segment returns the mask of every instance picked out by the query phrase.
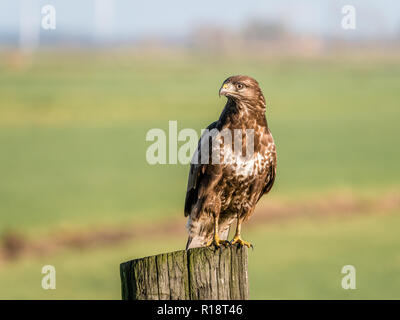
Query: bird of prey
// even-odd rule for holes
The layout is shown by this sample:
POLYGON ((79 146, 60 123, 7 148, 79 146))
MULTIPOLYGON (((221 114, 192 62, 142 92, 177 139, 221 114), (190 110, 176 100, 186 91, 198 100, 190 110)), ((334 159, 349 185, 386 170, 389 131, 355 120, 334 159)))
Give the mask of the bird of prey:
POLYGON ((272 188, 276 174, 276 147, 265 117, 266 105, 265 98, 256 80, 248 76, 238 75, 227 78, 223 83, 218 94, 227 97, 227 102, 218 120, 209 125, 200 138, 197 149, 191 161, 184 211, 185 216, 189 216, 187 226, 189 235, 186 249, 213 245, 218 246, 238 243, 240 245, 250 247, 250 243, 241 239, 241 229, 242 223, 250 218, 259 199, 272 188), (231 242, 227 241, 230 225, 236 220, 237 224, 235 236, 231 242), (250 153, 246 147, 253 142, 253 149, 250 153), (237 143, 239 135, 242 139, 237 143))

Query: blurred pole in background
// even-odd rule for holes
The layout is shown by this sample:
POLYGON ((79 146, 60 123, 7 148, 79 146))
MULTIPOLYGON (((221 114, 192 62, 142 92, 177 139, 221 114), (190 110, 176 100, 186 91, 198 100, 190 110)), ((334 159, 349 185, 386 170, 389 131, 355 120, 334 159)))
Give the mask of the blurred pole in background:
POLYGON ((29 53, 33 52, 37 48, 39 44, 40 30, 40 12, 38 4, 36 0, 20 0, 19 3, 20 6, 19 11, 19 43, 20 51, 24 53, 29 53))

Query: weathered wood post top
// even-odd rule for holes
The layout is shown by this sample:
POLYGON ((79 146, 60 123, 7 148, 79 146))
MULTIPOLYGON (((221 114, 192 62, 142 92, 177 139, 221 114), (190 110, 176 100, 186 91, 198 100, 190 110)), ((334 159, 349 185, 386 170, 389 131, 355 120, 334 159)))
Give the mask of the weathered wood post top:
POLYGON ((225 247, 213 248, 215 247, 196 248, 157 255, 129 261, 121 264, 120 269, 122 292, 122 300, 197 300, 232 299, 249 299, 247 247, 234 245, 225 247))

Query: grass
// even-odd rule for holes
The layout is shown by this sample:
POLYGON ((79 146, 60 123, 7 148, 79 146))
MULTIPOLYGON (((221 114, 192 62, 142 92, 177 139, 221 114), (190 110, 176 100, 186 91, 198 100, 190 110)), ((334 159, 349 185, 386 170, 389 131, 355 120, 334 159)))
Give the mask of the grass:
POLYGON ((364 217, 335 219, 330 221, 299 221, 281 225, 261 228, 255 232, 254 241, 261 250, 255 250, 254 254, 250 254, 249 264, 254 266, 250 270, 252 298, 257 299, 400 299, 400 275, 398 271, 400 264, 400 256, 396 248, 400 243, 396 230, 400 217, 397 213, 389 216, 378 214, 364 217), (340 273, 344 265, 353 265, 356 269, 356 290, 344 290, 341 286, 342 279, 345 275, 340 273))
POLYGON ((280 61, 213 60, 202 57, 147 59, 139 57, 119 58, 118 62, 111 63, 113 57, 89 56, 38 56, 30 68, 22 71, 13 70, 4 62, 1 68, 0 81, 0 209, 2 228, 35 229, 59 224, 108 223, 129 219, 146 220, 165 218, 182 211, 188 165, 151 166, 145 160, 145 152, 150 143, 145 141, 146 132, 152 128, 167 129, 169 120, 177 120, 179 129, 190 127, 199 131, 218 117, 225 101, 216 97, 219 85, 227 75, 238 72, 252 75, 258 79, 268 100, 268 117, 278 148, 279 165, 277 182, 273 192, 277 195, 290 197, 303 193, 349 188, 358 190, 387 188, 398 185, 400 152, 396 146, 400 132, 398 126, 400 92, 397 79, 400 74, 400 66, 393 63, 352 64, 348 62, 280 61))
MULTIPOLYGON (((249 265, 250 293, 252 299, 400 299, 400 277, 398 270, 400 266, 398 227, 400 220, 400 214, 383 215, 379 213, 365 216, 354 216, 350 218, 332 218, 327 221, 305 219, 281 222, 246 230, 246 239, 251 241, 256 245, 254 251, 249 251, 249 265), (356 268, 356 290, 345 290, 341 288, 342 266, 351 264, 356 268)), ((183 246, 182 239, 173 238, 163 239, 156 236, 149 241, 142 240, 113 247, 77 252, 65 252, 44 258, 28 259, 2 266, 0 274, 0 299, 10 298, 31 299, 120 299, 119 263, 131 259, 153 254, 175 250, 183 246), (46 263, 56 266, 56 290, 42 290, 41 285, 41 269, 46 263)))
MULTIPOLYGON (((240 73, 252 75, 259 81, 267 99, 267 116, 278 147, 278 178, 270 197, 294 200, 310 194, 332 193, 347 190, 356 193, 377 194, 389 189, 398 189, 400 179, 398 138, 400 64, 396 61, 353 61, 341 59, 318 60, 225 58, 194 55, 166 56, 162 57, 114 54, 52 54, 43 52, 35 56, 27 67, 21 68, 14 64, 12 54, 0 53, 0 233, 10 230, 38 236, 64 226, 71 228, 90 228, 96 225, 115 225, 127 222, 148 223, 182 217, 182 229, 185 223, 182 212, 188 171, 188 165, 149 165, 144 157, 149 144, 145 139, 147 131, 153 128, 168 129, 168 120, 178 120, 178 129, 193 128, 198 132, 218 117, 225 102, 217 96, 219 86, 227 76, 240 73)), ((393 250, 394 238, 385 233, 373 233, 380 228, 394 228, 397 217, 385 218, 365 227, 360 241, 350 236, 358 228, 355 223, 347 235, 351 242, 339 240, 346 224, 326 224, 318 231, 307 222, 299 222, 296 226, 263 228, 254 231, 257 247, 268 252, 267 259, 256 251, 252 257, 253 297, 344 297, 343 292, 335 287, 339 265, 356 262, 362 266, 360 277, 366 276, 376 295, 395 296, 395 291, 387 288, 398 260, 393 250), (375 267, 383 283, 372 276, 375 267), (388 262, 378 266, 377 258, 388 262)), ((81 252, 73 251, 47 259, 20 261, 11 267, 0 267, 0 297, 43 298, 119 298, 118 265, 129 252, 138 256, 151 254, 155 250, 173 250, 182 239, 169 239, 148 244, 141 242, 115 248, 81 252), (58 266, 59 286, 56 292, 45 292, 40 288, 41 266, 50 262, 58 266)), ((348 294, 359 297, 374 297, 373 291, 363 291, 348 294)))

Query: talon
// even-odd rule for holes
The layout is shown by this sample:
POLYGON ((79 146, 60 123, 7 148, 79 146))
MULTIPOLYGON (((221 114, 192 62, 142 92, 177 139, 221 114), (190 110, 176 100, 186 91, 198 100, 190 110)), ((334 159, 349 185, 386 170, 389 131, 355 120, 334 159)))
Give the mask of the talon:
POLYGON ((220 243, 226 247, 230 246, 231 245, 230 241, 226 240, 221 240, 220 243))
POLYGON ((220 240, 218 236, 216 236, 205 245, 208 247, 209 247, 213 245, 218 248, 222 245, 226 246, 230 245, 230 242, 226 240, 220 240))
POLYGON ((231 245, 233 245, 237 243, 241 246, 248 246, 246 247, 250 248, 254 249, 253 245, 250 243, 246 241, 245 241, 239 237, 235 237, 231 242, 231 245))

